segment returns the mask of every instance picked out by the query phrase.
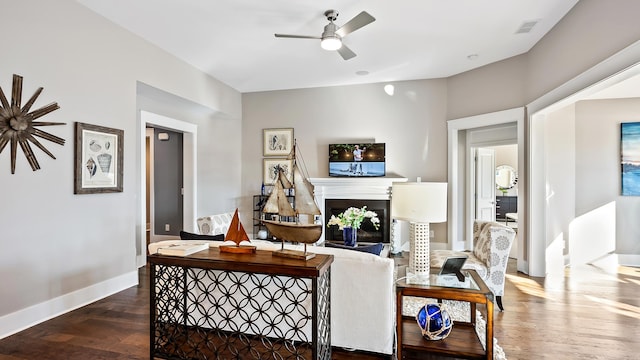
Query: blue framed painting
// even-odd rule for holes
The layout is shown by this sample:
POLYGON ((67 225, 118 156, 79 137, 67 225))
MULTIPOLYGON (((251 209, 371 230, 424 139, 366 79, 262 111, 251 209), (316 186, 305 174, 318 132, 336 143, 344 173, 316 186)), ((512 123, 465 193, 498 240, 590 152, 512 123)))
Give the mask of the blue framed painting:
POLYGON ((640 196, 640 122, 633 122, 631 123, 621 123, 621 168, 622 196, 640 196))

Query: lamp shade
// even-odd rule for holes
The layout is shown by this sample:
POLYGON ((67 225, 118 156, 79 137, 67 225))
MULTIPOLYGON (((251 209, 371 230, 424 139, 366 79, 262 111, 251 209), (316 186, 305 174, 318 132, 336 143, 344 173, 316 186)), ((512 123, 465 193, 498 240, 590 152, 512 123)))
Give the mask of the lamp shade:
POLYGON ((331 51, 332 50, 337 50, 342 47, 342 42, 340 38, 334 35, 332 36, 327 36, 322 38, 321 42, 321 46, 323 49, 331 51))
POLYGON ((435 223, 447 221, 447 183, 423 182, 396 182, 392 184, 391 205, 391 216, 396 219, 413 222, 422 222, 435 223))

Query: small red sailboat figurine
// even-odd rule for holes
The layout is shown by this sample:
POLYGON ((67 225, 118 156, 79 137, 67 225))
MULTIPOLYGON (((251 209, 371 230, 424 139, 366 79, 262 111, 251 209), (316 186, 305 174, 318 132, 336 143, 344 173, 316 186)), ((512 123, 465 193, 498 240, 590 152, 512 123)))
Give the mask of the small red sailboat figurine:
POLYGON ((227 233, 225 237, 225 241, 229 240, 234 242, 236 245, 220 245, 219 248, 220 252, 237 253, 256 253, 256 246, 250 245, 240 245, 241 242, 244 241, 250 242, 249 238, 242 224, 239 219, 238 213, 238 209, 236 209, 227 233))

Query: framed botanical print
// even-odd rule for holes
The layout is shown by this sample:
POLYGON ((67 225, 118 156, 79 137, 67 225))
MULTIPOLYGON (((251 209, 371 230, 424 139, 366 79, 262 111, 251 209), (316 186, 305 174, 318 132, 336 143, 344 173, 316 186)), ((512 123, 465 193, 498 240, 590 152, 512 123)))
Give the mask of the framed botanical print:
POLYGON ((292 171, 293 161, 289 159, 263 159, 263 183, 266 185, 273 185, 278 177, 278 168, 281 168, 284 172, 288 180, 292 182, 292 171))
POLYGON ((282 128, 278 129, 263 129, 263 156, 285 156, 289 154, 293 148, 294 144, 294 133, 293 128, 282 128))
POLYGON ((116 129, 76 122, 75 134, 74 177, 74 194, 82 194, 123 192, 123 130, 116 129))

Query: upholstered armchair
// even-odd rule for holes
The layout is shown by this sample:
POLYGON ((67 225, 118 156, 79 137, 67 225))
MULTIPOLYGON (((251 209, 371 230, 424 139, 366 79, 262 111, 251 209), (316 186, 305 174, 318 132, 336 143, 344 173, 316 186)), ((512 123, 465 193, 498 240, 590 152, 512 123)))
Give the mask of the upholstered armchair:
POLYGON ((504 291, 505 276, 510 250, 516 235, 515 231, 511 228, 502 224, 496 222, 482 221, 477 220, 474 222, 473 235, 473 250, 464 252, 448 250, 432 250, 430 253, 430 263, 431 267, 441 267, 447 257, 464 255, 469 257, 462 269, 474 269, 494 294, 499 309, 503 312, 502 298, 504 291))
POLYGON ((226 234, 227 232, 234 214, 234 212, 228 212, 230 213, 225 213, 201 217, 197 219, 197 224, 199 233, 203 235, 211 235, 226 234))

